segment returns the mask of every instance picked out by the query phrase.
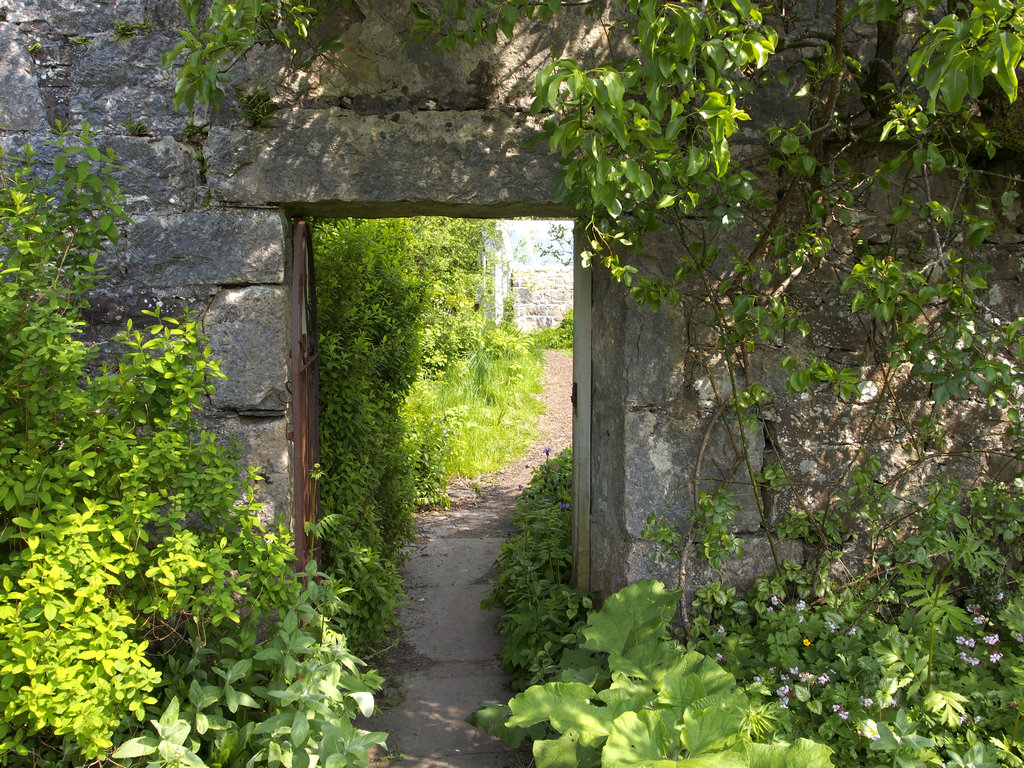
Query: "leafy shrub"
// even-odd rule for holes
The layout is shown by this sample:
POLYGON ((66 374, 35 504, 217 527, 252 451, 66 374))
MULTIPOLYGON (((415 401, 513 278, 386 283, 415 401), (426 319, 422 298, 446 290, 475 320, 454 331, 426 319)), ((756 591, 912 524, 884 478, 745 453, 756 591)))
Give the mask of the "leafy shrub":
POLYGON ((501 654, 503 667, 513 677, 512 684, 517 691, 547 679, 558 666, 564 646, 573 643, 576 630, 585 621, 592 602, 587 594, 570 586, 572 563, 570 531, 572 477, 572 449, 568 448, 539 467, 528 485, 520 494, 512 518, 514 533, 503 545, 497 560, 498 579, 485 601, 485 607, 502 604, 505 612, 499 628, 506 640, 501 654))
POLYGON ((417 507, 449 507, 450 501, 447 491, 448 482, 453 473, 452 466, 452 450, 453 428, 449 415, 432 410, 433 404, 426 389, 416 384, 410 393, 403 407, 402 416, 407 432, 407 449, 413 464, 417 507))
POLYGON ((412 514, 417 498, 409 440, 401 414, 402 404, 419 370, 419 324, 427 297, 415 263, 408 222, 401 220, 366 221, 344 220, 318 223, 315 229, 320 335, 320 412, 322 517, 315 531, 322 541, 323 569, 347 591, 329 616, 356 650, 368 651, 379 646, 394 624, 394 612, 403 595, 398 570, 403 548, 414 536, 412 514))
POLYGON ((563 655, 558 676, 545 684, 532 686, 502 707, 487 707, 474 714, 472 721, 515 746, 528 737, 533 739, 532 752, 538 768, 645 765, 720 768, 824 768, 831 765, 829 747, 801 738, 791 743, 767 740, 773 721, 738 688, 734 677, 701 653, 688 652, 668 634, 681 592, 666 590, 661 582, 647 581, 629 586, 609 597, 599 611, 592 612, 578 635, 578 646, 563 655))
POLYGON ((573 310, 571 308, 566 314, 558 326, 539 329, 532 333, 538 345, 546 349, 573 350, 574 322, 573 310))
MULTIPOLYGON (((234 768, 261 757, 273 764, 269 737, 293 702, 285 689, 301 678, 334 684, 331 725, 361 739, 379 739, 353 731, 346 696, 369 708, 375 678, 351 671, 358 664, 334 637, 319 638, 319 622, 292 570, 292 546, 287 530, 266 531, 257 519, 251 478, 199 423, 200 403, 220 374, 193 321, 158 317, 143 331, 130 326, 115 339, 117 351, 105 367, 99 366, 94 350, 81 341, 83 293, 95 284, 97 252, 117 239, 120 194, 109 173, 114 159, 95 148, 87 128, 77 140, 63 135, 55 142, 53 167, 41 172, 36 152, 26 147, 24 158, 0 155, 0 372, 0 697, 0 763, 67 766, 105 760, 118 743, 118 763, 133 766, 142 755, 153 755, 152 765, 210 764, 234 768), (141 730, 138 721, 149 719, 159 739, 141 730), (219 671, 225 683, 207 686, 219 671), (196 716, 181 726, 182 711, 196 716), (312 629, 299 631, 299 617, 312 629)), ((292 720, 293 765, 308 764, 308 744, 297 716, 292 720)))
POLYGON ((167 680, 163 695, 167 705, 146 731, 121 745, 113 754, 114 759, 146 758, 165 765, 219 766, 292 765, 368 765, 368 748, 384 742, 385 734, 356 729, 351 722, 359 714, 369 717, 374 711, 373 693, 383 682, 378 674, 361 670, 362 662, 348 651, 343 637, 320 627, 321 617, 312 606, 325 600, 310 570, 310 586, 264 638, 250 622, 237 637, 224 637, 217 648, 193 646, 191 652, 170 657, 165 673, 167 680))

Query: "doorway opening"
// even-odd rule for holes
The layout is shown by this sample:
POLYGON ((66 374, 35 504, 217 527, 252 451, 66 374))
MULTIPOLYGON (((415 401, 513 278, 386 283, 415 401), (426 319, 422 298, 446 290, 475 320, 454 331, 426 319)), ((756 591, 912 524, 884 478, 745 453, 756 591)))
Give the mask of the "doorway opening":
MULTIPOLYGON (((296 537, 302 559, 344 559, 339 586, 377 596, 355 612, 379 623, 394 609, 391 586, 399 583, 393 564, 410 534, 410 518, 396 511, 408 506, 411 493, 417 506, 447 505, 449 477, 460 474, 471 487, 523 449, 509 448, 498 433, 525 433, 513 411, 535 399, 517 388, 517 378, 528 366, 518 359, 540 335, 564 336, 566 322, 589 329, 589 300, 580 312, 578 264, 575 269, 571 221, 452 219, 428 218, 296 220, 293 270, 293 394, 295 423, 296 537), (477 404, 455 399, 444 387, 479 396, 477 404)), ((572 379, 570 434, 578 447, 590 423, 578 415, 589 412, 589 346, 569 330, 572 379)), ((578 456, 573 468, 573 546, 576 580, 585 588, 589 563, 585 517, 577 498, 589 505, 589 479, 581 481, 589 456, 578 456)), ((377 645, 381 637, 367 636, 365 645, 377 645)))

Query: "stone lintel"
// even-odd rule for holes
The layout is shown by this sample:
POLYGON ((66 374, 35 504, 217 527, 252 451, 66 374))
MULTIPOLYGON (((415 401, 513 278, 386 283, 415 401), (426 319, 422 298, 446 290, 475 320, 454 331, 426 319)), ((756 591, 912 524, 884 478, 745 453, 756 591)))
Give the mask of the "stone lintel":
POLYGON ((426 111, 396 113, 390 116, 361 116, 336 108, 318 110, 297 109, 282 114, 273 127, 263 132, 213 127, 206 144, 210 193, 216 201, 230 204, 275 205, 322 215, 393 215, 419 213, 499 216, 531 213, 535 215, 565 215, 565 208, 556 201, 554 177, 559 165, 543 146, 527 148, 527 141, 538 133, 538 126, 527 118, 480 110, 466 113, 426 111))

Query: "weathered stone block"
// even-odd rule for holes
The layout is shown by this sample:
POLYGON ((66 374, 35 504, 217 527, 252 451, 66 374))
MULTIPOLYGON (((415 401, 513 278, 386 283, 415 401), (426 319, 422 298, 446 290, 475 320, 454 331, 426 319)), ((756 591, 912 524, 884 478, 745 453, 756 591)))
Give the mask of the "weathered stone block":
POLYGON ((261 479, 256 486, 256 498, 264 505, 259 516, 264 525, 270 527, 281 521, 289 525, 292 511, 292 484, 287 419, 283 416, 267 418, 245 417, 221 414, 207 421, 222 442, 237 444, 241 451, 240 461, 244 467, 255 466, 261 479))
MULTIPOLYGON (((727 585, 735 587, 740 594, 749 589, 759 575, 775 573, 775 568, 771 545, 764 536, 743 538, 740 543, 743 553, 743 558, 732 558, 724 561, 720 570, 711 569, 700 555, 694 555, 691 560, 689 577, 685 586, 687 599, 691 599, 695 590, 715 581, 721 581, 727 585)), ((788 540, 774 540, 775 552, 780 562, 790 561, 801 562, 804 557, 803 547, 799 542, 788 540)))
POLYGON ((112 33, 116 23, 149 21, 154 29, 165 29, 185 24, 184 14, 173 0, 90 0, 86 2, 76 2, 72 0, 9 0, 8 21, 18 23, 44 22, 60 33, 75 35, 94 34, 98 35, 112 33))
POLYGON ((46 114, 36 76, 32 59, 19 40, 16 29, 12 24, 0 23, 0 108, 0 130, 30 132, 43 130, 46 126, 46 114))
POLYGON ((198 186, 198 167, 191 147, 177 142, 169 137, 157 138, 110 136, 98 141, 104 149, 111 148, 124 168, 113 175, 127 198, 124 208, 132 214, 156 211, 182 211, 197 207, 199 201, 198 186))
POLYGON ((210 401, 216 409, 246 412, 253 411, 283 412, 289 399, 286 389, 288 357, 289 313, 287 291, 280 286, 253 286, 223 291, 217 296, 203 318, 203 327, 215 357, 221 360, 221 369, 227 378, 217 383, 217 391, 210 401))
POLYGON ((279 211, 236 209, 209 209, 170 216, 144 215, 135 218, 133 226, 126 231, 115 258, 122 264, 129 284, 162 287, 198 285, 281 284, 284 280, 287 222, 279 211))
POLYGON ((79 52, 70 78, 71 92, 69 103, 70 118, 75 122, 85 122, 113 133, 126 132, 128 123, 137 123, 154 136, 169 135, 182 136, 187 116, 173 109, 174 70, 161 67, 161 55, 175 45, 177 37, 168 33, 160 34, 150 33, 119 40, 108 37, 96 41, 79 52))

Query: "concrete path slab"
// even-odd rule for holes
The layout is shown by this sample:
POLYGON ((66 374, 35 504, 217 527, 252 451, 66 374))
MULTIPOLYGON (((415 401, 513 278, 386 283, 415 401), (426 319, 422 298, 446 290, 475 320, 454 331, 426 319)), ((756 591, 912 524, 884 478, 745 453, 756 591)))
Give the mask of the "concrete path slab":
POLYGON ((496 505, 503 506, 507 517, 511 499, 491 499, 479 505, 480 517, 492 517, 492 523, 484 529, 460 516, 454 519, 437 513, 419 518, 419 540, 404 567, 407 602, 399 611, 399 619, 406 634, 397 652, 400 660, 391 674, 401 676, 401 702, 371 719, 364 727, 389 733, 387 749, 374 753, 373 766, 381 768, 388 764, 405 768, 513 768, 529 763, 529 754, 518 753, 465 721, 482 704, 508 701, 512 694, 500 666, 501 638, 497 629, 501 609, 482 610, 480 606, 494 576, 494 560, 500 549, 504 527, 493 513, 496 505), (481 529, 491 535, 480 536, 481 529))

